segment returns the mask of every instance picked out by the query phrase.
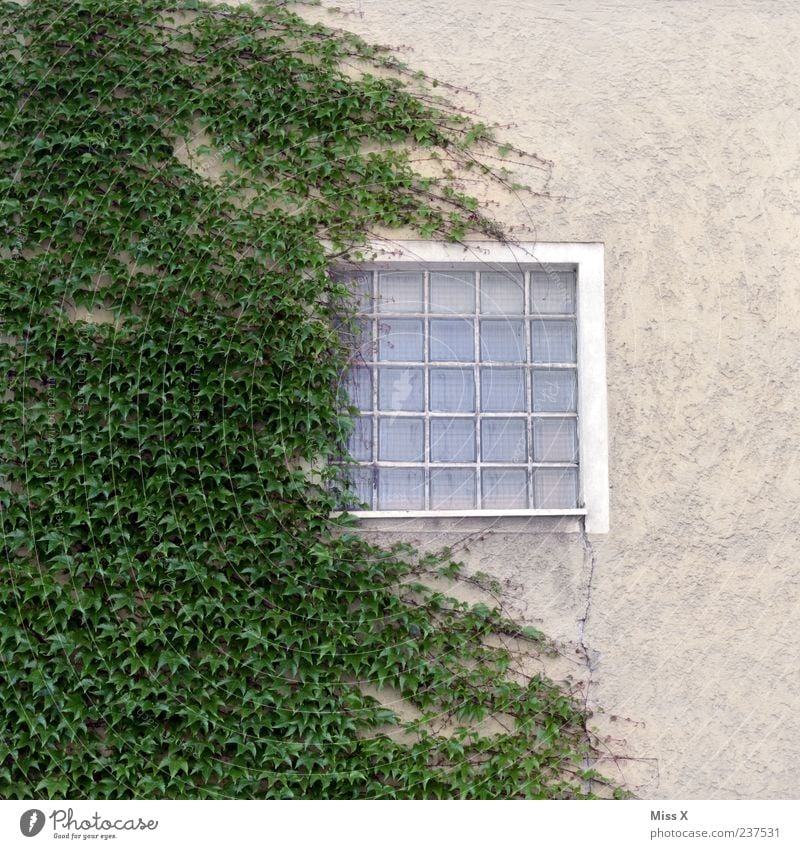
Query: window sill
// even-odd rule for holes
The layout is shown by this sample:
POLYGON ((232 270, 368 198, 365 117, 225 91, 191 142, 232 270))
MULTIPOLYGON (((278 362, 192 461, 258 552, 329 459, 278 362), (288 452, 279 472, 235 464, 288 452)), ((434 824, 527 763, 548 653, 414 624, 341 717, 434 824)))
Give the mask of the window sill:
MULTIPOLYGON (((420 510, 398 511, 387 510, 375 511, 347 511, 347 514, 359 519, 434 518, 511 517, 537 517, 582 516, 587 514, 587 510, 583 508, 554 508, 546 509, 446 510, 420 510)), ((335 512, 332 516, 343 516, 346 512, 335 512)))

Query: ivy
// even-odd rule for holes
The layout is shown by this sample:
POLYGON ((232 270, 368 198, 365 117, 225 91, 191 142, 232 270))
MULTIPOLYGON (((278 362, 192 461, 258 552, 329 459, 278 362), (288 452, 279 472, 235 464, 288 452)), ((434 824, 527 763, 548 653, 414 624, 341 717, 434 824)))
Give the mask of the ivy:
POLYGON ((608 783, 585 767, 596 746, 581 705, 545 676, 518 676, 500 637, 540 651, 546 641, 485 606, 469 606, 431 588, 432 579, 458 578, 458 566, 400 549, 381 550, 355 533, 349 516, 338 517, 335 473, 319 461, 339 452, 348 427, 339 378, 346 365, 349 292, 328 275, 333 258, 357 251, 375 229, 404 228, 428 237, 457 240, 469 233, 500 234, 459 187, 456 170, 478 162, 492 135, 432 96, 427 82, 354 36, 307 23, 279 1, 237 9, 184 0, 32 0, 0 3, 2 34, 0 180, 0 371, 7 379, 0 420, 0 514, 3 550, 0 709, 0 796, 320 798, 581 797, 608 783), (437 178, 416 173, 410 153, 423 148, 450 164, 437 178), (372 696, 367 685, 398 693, 415 712, 408 720, 372 696), (491 717, 503 719, 490 734, 479 726, 491 717))

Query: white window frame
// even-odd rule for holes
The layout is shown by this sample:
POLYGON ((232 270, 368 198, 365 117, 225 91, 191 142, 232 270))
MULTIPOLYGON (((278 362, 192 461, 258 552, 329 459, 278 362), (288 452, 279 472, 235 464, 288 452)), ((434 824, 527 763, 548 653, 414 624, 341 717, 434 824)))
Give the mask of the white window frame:
POLYGON ((523 242, 515 244, 484 241, 473 241, 456 244, 421 240, 399 241, 373 241, 365 252, 365 260, 353 266, 339 266, 343 271, 354 266, 360 270, 413 270, 433 267, 437 270, 458 270, 467 264, 480 263, 488 268, 537 267, 546 271, 551 266, 573 266, 576 271, 578 417, 578 502, 579 508, 517 509, 411 510, 405 511, 389 510, 347 511, 356 517, 368 519, 504 516, 584 516, 586 533, 607 533, 609 529, 608 442, 604 284, 604 245, 600 243, 523 242))

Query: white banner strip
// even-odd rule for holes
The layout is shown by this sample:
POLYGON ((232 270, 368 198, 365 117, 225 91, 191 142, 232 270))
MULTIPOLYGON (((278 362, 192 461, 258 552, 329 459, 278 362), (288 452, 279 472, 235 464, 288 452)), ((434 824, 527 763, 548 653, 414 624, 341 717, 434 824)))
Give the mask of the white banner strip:
POLYGON ((293 801, 134 801, 129 802, 57 801, 0 801, 0 846, 13 847, 93 842, 120 847, 226 847, 346 847, 350 849, 422 849, 426 847, 491 849, 496 846, 638 849, 648 846, 757 847, 800 847, 800 803, 791 801, 562 801, 413 802, 293 801))

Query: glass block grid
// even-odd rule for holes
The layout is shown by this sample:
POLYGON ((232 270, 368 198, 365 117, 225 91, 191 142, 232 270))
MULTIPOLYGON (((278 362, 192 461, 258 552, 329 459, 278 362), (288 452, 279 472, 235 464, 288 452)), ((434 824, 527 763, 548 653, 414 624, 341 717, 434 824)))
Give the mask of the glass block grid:
POLYGON ((346 449, 355 462, 349 469, 352 487, 364 509, 378 511, 501 510, 570 509, 578 507, 577 350, 575 270, 443 270, 361 271, 347 276, 357 294, 360 313, 352 360, 344 382, 351 404, 360 411, 346 449))

